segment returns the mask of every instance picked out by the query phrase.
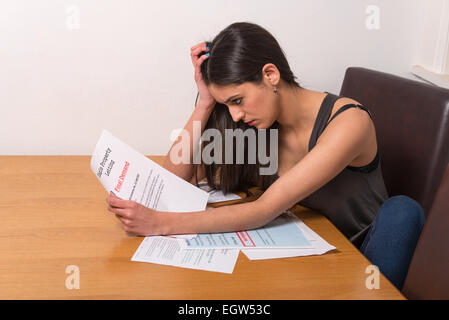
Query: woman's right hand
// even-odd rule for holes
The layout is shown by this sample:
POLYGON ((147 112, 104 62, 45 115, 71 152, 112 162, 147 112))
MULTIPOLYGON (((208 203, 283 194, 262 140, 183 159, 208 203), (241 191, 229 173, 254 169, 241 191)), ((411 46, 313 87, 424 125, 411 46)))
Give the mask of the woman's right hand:
POLYGON ((197 105, 200 105, 206 108, 212 108, 216 105, 216 100, 212 97, 202 76, 201 70, 201 66, 204 60, 209 59, 209 55, 204 54, 199 57, 199 54, 204 51, 209 53, 206 42, 201 42, 191 48, 191 57, 193 65, 195 70, 194 74, 194 78, 198 88, 199 96, 197 105))

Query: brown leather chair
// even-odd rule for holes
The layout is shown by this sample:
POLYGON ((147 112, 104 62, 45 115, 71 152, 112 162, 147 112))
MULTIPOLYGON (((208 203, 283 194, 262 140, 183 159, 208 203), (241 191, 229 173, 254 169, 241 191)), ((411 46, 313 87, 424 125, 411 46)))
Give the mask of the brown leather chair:
POLYGON ((384 179, 389 196, 402 195, 409 196, 421 204, 427 216, 443 173, 449 160, 449 90, 420 82, 377 71, 356 67, 350 67, 346 71, 340 94, 342 96, 353 98, 369 109, 372 114, 377 136, 379 152, 384 179))
POLYGON ((445 173, 426 221, 414 253, 402 291, 407 298, 412 299, 449 299, 449 166, 448 165, 445 173))

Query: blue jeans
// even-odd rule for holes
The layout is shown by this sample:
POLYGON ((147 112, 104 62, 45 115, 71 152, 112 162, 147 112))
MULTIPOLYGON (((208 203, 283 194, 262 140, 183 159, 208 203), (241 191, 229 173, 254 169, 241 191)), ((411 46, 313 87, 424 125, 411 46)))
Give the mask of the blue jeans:
POLYGON ((406 196, 393 196, 386 200, 380 208, 370 229, 360 249, 367 259, 377 266, 382 274, 387 278, 401 291, 416 246, 425 221, 425 218, 422 207, 414 200, 406 196))

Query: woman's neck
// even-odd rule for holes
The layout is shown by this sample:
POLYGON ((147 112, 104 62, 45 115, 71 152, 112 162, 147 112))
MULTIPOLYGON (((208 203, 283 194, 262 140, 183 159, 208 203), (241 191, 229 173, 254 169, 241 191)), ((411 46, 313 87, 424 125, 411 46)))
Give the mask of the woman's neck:
POLYGON ((320 106, 326 94, 322 92, 310 90, 302 88, 284 86, 284 88, 280 87, 279 92, 280 96, 279 107, 280 112, 277 120, 280 125, 280 129, 286 133, 300 133, 314 125, 317 113, 316 106, 320 106))

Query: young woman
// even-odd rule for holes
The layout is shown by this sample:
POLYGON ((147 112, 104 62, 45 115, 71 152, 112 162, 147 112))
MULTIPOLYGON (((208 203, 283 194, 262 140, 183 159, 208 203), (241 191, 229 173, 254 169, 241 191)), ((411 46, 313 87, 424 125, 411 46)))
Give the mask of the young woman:
POLYGON ((243 190, 252 185, 261 186, 264 192, 256 201, 189 213, 157 212, 131 201, 122 200, 111 196, 108 207, 122 222, 125 230, 140 235, 156 235, 223 232, 251 229, 261 227, 298 202, 323 214, 348 238, 359 247, 369 230, 380 207, 388 197, 382 176, 375 129, 368 109, 355 100, 325 92, 319 92, 303 88, 297 83, 284 54, 278 43, 270 33, 256 24, 242 22, 232 24, 219 33, 211 42, 199 43, 191 48, 191 56, 195 71, 195 80, 199 90, 196 106, 184 129, 190 133, 190 155, 199 141, 193 141, 193 121, 201 121, 201 129, 214 128, 223 133, 225 129, 240 128, 244 130, 278 129, 278 172, 271 176, 261 176, 259 172, 260 164, 203 164, 197 167, 191 163, 173 164, 170 156, 173 145, 166 158, 164 167, 185 180, 195 183, 205 178, 211 186, 226 191, 243 190))

